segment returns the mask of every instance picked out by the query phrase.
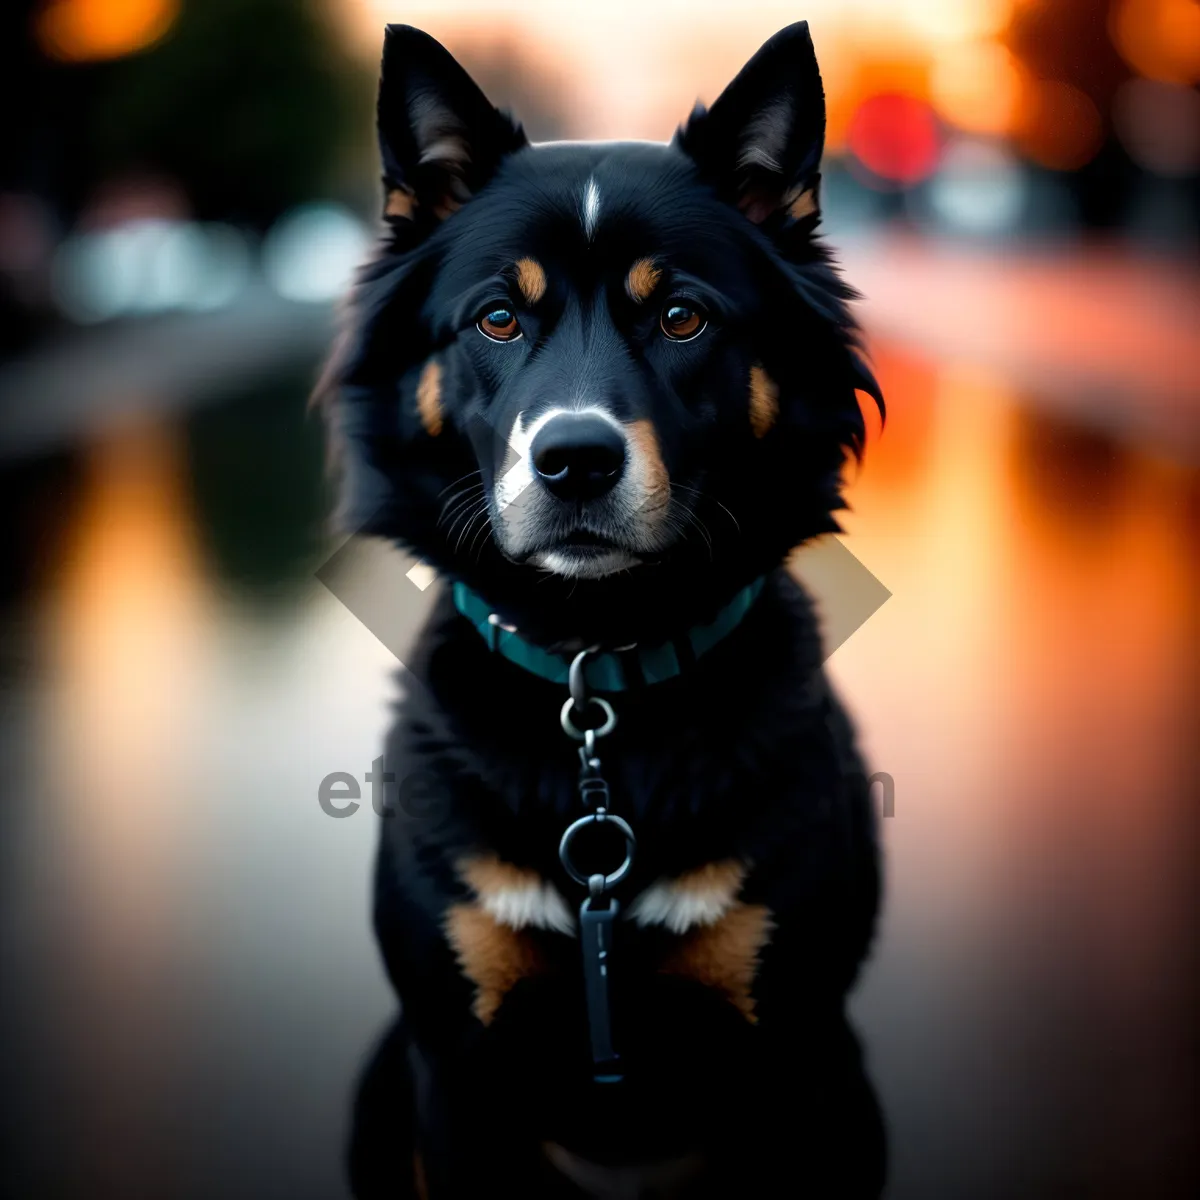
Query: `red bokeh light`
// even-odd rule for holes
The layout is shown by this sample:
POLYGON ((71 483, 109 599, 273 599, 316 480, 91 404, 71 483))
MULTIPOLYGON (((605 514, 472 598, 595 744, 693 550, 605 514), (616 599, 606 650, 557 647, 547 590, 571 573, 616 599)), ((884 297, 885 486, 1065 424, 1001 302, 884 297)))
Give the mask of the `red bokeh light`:
POLYGON ((878 179, 895 185, 908 186, 919 182, 933 173, 940 154, 940 136, 935 114, 926 102, 904 93, 879 93, 865 100, 858 108, 851 120, 847 137, 849 147, 857 159, 878 179))

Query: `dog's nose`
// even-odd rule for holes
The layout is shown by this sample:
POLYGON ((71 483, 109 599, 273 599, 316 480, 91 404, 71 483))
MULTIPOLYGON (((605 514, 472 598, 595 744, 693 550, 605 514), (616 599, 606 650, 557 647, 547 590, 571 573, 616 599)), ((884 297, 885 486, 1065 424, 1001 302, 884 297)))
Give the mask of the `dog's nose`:
POLYGON ((556 416, 545 424, 534 437, 530 450, 533 465, 542 483, 557 497, 566 501, 584 501, 598 498, 615 486, 623 470, 625 459, 625 441, 618 429, 603 418, 590 414, 564 414, 556 416))

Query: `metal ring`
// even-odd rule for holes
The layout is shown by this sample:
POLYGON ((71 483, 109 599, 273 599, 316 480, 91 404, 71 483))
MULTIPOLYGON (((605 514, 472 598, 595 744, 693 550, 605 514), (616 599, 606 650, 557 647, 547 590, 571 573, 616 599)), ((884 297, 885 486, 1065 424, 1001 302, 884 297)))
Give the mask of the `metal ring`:
POLYGON ((571 697, 578 709, 583 709, 586 705, 588 698, 585 671, 585 663, 588 656, 598 653, 600 649, 599 644, 578 652, 572 660, 569 670, 568 683, 571 697))
MULTIPOLYGON (((588 699, 588 704, 593 703, 600 706, 605 715, 605 720, 599 727, 594 730, 594 738, 606 737, 615 727, 616 721, 616 715, 610 703, 601 697, 593 696, 588 699)), ((577 728, 571 718, 571 711, 575 703, 574 699, 569 697, 563 705, 560 716, 561 725, 567 735, 578 741, 585 741, 586 731, 577 728)))
POLYGON ((577 870, 570 856, 571 843, 580 831, 591 824, 600 823, 612 823, 624 835, 626 847, 625 859, 616 870, 604 876, 604 890, 614 888, 628 873, 632 866, 636 840, 632 829, 624 819, 608 812, 603 811, 586 815, 573 822, 564 832, 560 841, 559 854, 563 867, 571 878, 581 885, 588 886, 591 876, 577 870))

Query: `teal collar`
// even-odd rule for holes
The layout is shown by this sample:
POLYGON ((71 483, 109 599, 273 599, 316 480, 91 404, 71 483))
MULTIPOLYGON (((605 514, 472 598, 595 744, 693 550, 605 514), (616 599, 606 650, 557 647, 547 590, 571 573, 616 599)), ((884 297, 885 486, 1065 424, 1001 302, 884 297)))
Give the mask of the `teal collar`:
MULTIPOLYGON (((740 623, 763 590, 764 579, 760 577, 739 591, 710 623, 695 626, 673 639, 649 646, 636 645, 595 654, 587 660, 585 670, 587 685, 594 691, 621 691, 646 684, 662 682, 680 675, 692 663, 731 633, 740 623)), ((556 654, 525 639, 516 629, 504 625, 483 598, 462 583, 457 581, 453 587, 454 602, 459 612, 469 620, 492 649, 522 668, 551 682, 567 685, 571 656, 556 654)))

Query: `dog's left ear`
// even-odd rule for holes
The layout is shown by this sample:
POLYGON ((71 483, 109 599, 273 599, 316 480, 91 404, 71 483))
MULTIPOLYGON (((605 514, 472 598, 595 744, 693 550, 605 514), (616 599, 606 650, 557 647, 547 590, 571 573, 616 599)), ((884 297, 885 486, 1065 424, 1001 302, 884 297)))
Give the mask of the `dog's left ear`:
POLYGON ((676 144, 695 161, 703 177, 756 224, 782 225, 798 221, 814 227, 818 217, 818 171, 824 144, 825 124, 824 92, 807 21, 788 26, 767 41, 707 111, 699 105, 676 136, 676 144))
POLYGON ((377 113, 377 127, 384 172, 385 216, 394 227, 410 225, 426 230, 454 212, 486 183, 504 157, 528 144, 520 125, 494 107, 464 69, 442 45, 426 33, 404 24, 386 27, 377 113))

